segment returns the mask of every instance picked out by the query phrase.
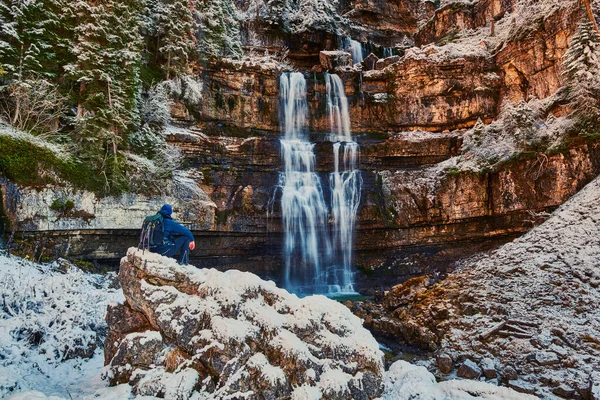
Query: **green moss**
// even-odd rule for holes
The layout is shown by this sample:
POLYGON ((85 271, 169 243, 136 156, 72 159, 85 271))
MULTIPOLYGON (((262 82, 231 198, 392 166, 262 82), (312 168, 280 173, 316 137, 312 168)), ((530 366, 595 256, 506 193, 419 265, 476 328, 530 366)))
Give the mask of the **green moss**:
MULTIPOLYGON (((59 157, 50 150, 46 148, 24 140, 0 134, 0 174, 15 183, 33 187, 56 183, 56 176, 63 180, 72 184, 75 188, 88 190, 98 194, 106 194, 106 180, 102 174, 90 167, 91 163, 86 163, 81 160, 73 158, 59 157)), ((115 184, 111 189, 110 193, 116 193, 124 189, 122 184, 115 184)))
POLYGON ((382 131, 370 131, 372 132, 367 132, 363 134, 361 134, 367 138, 365 139, 372 140, 384 141, 390 138, 391 136, 390 134, 382 131))
POLYGON ((4 197, 1 188, 0 189, 0 237, 4 236, 4 235, 10 231, 10 221, 7 216, 4 209, 4 203, 3 201, 4 197))
POLYGON ((227 223, 228 215, 228 210, 218 210, 220 211, 216 211, 217 226, 218 225, 224 225, 227 223))
POLYGON ((50 207, 53 211, 64 214, 68 213, 74 209, 75 205, 75 204, 72 200, 63 198, 58 198, 60 199, 55 199, 52 203, 50 207))
POLYGON ((458 39, 460 30, 456 27, 455 29, 451 31, 445 36, 439 39, 436 43, 437 46, 441 46, 456 41, 454 40, 458 39))
POLYGON ((453 167, 446 169, 446 171, 447 175, 452 176, 457 176, 461 174, 461 170, 455 167, 453 167))
POLYGON ((100 273, 103 274, 108 272, 108 269, 105 267, 101 267, 89 261, 80 259, 75 259, 70 262, 76 267, 82 270, 82 271, 96 274, 100 273))

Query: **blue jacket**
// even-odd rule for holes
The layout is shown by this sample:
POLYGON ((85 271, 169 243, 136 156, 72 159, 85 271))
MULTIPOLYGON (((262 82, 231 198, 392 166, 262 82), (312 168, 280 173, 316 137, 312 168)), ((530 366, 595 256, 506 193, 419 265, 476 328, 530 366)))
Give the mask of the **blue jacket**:
POLYGON ((186 236, 190 241, 194 241, 194 237, 189 229, 173 220, 171 216, 161 212, 163 216, 164 236, 165 242, 172 243, 174 242, 176 236, 186 236))

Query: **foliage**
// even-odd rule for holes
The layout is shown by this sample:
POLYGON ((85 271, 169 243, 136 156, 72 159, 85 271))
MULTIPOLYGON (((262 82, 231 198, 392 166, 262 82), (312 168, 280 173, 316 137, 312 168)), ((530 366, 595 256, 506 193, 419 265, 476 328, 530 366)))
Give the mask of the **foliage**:
POLYGON ((105 175, 107 188, 119 180, 119 162, 118 149, 123 138, 137 123, 137 112, 136 95, 139 89, 139 71, 141 39, 139 13, 141 5, 138 0, 117 1, 113 0, 97 3, 91 3, 86 0, 79 0, 73 6, 80 22, 75 29, 75 49, 76 61, 65 68, 69 74, 79 85, 77 114, 75 119, 76 133, 76 140, 81 149, 81 155, 89 162, 100 167, 105 175), (108 160, 110 154, 112 159, 108 160))
POLYGON ((197 15, 199 23, 198 37, 199 39, 199 47, 203 53, 213 57, 223 57, 240 58, 243 52, 242 49, 239 22, 236 15, 236 9, 232 0, 207 0, 199 3, 197 15))
POLYGON ((183 75, 174 79, 162 82, 161 85, 167 93, 172 99, 182 101, 187 107, 192 107, 201 105, 203 87, 202 89, 202 83, 198 81, 189 75, 183 75))
POLYGON ((198 27, 194 17, 196 5, 194 0, 153 0, 148 2, 146 30, 156 44, 154 51, 163 61, 163 67, 167 80, 182 73, 186 70, 196 48, 196 42, 195 33, 198 27))
POLYGON ((62 159, 45 146, 27 139, 3 136, 0 140, 7 148, 0 157, 0 173, 22 183, 40 184, 64 180, 80 187, 87 187, 99 194, 117 193, 129 189, 129 184, 142 188, 140 177, 167 177, 180 161, 179 153, 167 145, 163 132, 170 121, 170 100, 177 100, 189 107, 197 107, 202 101, 202 83, 188 74, 201 55, 239 57, 242 53, 236 8, 232 0, 108 0, 99 2, 94 0, 5 0, 0 3, 0 117, 18 130, 60 143, 70 150, 69 156, 62 159), (131 171, 146 171, 134 177, 131 171))
POLYGON ((58 72, 58 65, 56 65, 56 47, 57 39, 55 29, 60 17, 48 6, 41 0, 22 1, 18 0, 8 0, 0 3, 0 61, 4 74, 4 79, 11 81, 20 81, 32 75, 41 75, 47 77, 54 77, 58 72))
POLYGON ((563 117, 558 118, 547 111, 556 103, 563 101, 563 93, 561 91, 547 99, 542 101, 534 99, 529 102, 521 102, 517 104, 505 103, 498 119, 487 126, 480 119, 471 130, 466 132, 463 139, 462 154, 441 164, 448 174, 456 174, 462 171, 482 172, 495 170, 502 165, 525 155, 550 152, 563 147, 567 136, 573 127, 572 121, 563 117))
POLYGON ((74 209, 75 205, 75 204, 72 200, 64 198, 61 197, 54 200, 49 208, 56 212, 61 214, 65 214, 68 213, 74 209))
POLYGON ((30 79, 19 80, 0 88, 0 112, 2 117, 11 122, 14 127, 23 131, 45 135, 53 135, 58 133, 60 120, 64 115, 65 104, 67 99, 60 92, 57 86, 43 78, 34 78, 30 79))
POLYGON ((574 110, 573 114, 577 122, 577 127, 581 135, 598 135, 600 131, 600 37, 595 30, 591 21, 584 16, 571 40, 569 47, 564 56, 563 64, 569 90, 569 100, 574 110))

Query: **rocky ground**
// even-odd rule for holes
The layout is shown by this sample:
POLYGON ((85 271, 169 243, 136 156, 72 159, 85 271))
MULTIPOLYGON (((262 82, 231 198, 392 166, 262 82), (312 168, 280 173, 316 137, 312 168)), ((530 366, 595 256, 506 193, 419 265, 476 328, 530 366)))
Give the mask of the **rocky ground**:
POLYGON ((365 319, 365 325, 379 336, 397 338, 399 343, 407 343, 433 352, 435 358, 425 364, 441 379, 457 376, 502 384, 523 393, 529 393, 548 398, 571 398, 594 399, 600 397, 600 316, 597 305, 600 300, 600 244, 600 179, 596 178, 579 193, 553 213, 546 222, 491 254, 479 256, 466 262, 446 279, 436 283, 435 277, 415 278, 395 287, 384 295, 380 305, 358 303, 353 305, 355 312, 365 319))
POLYGON ((0 253, 0 281, 3 291, 3 303, 0 309, 0 397, 12 400, 63 400, 67 398, 87 400, 163 399, 174 400, 276 399, 314 400, 321 399, 369 399, 390 400, 428 399, 495 400, 530 399, 510 389, 471 380, 450 380, 437 384, 435 376, 422 367, 399 360, 384 371, 383 356, 376 341, 362 325, 362 321, 341 304, 319 295, 301 299, 252 274, 238 271, 221 272, 176 265, 174 260, 133 250, 123 260, 119 279, 124 291, 114 288, 114 276, 90 275, 67 263, 39 264, 0 253))

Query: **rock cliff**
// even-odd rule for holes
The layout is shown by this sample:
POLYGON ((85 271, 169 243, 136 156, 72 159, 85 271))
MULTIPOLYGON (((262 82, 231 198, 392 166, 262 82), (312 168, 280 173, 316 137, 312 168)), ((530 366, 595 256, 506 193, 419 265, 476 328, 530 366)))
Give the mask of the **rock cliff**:
POLYGON ((600 366, 598 355, 598 312, 595 306, 600 298, 600 277, 596 268, 600 251, 597 238, 600 232, 598 197, 600 190, 600 180, 596 179, 556 211, 546 222, 488 256, 479 257, 464 264, 459 270, 440 282, 432 277, 415 278, 385 293, 382 307, 370 311, 363 305, 358 313, 373 332, 435 351, 435 360, 431 366, 441 378, 457 372, 458 377, 494 380, 521 392, 533 394, 546 398, 557 396, 564 398, 595 398, 591 390, 599 384, 597 371, 600 366))
MULTIPOLYGON (((181 174, 186 184, 174 183, 160 199, 134 195, 96 200, 95 195, 58 188, 21 188, 7 182, 2 185, 4 211, 21 246, 31 251, 46 247, 49 254, 116 262, 127 247, 136 244, 137 231, 144 215, 153 213, 163 201, 175 204, 177 218, 191 227, 201 243, 191 260, 197 266, 250 271, 270 279, 280 279, 282 231, 277 189, 280 168, 279 77, 284 70, 300 69, 306 77, 311 139, 315 144, 317 168, 325 183, 333 165, 324 74, 328 68, 342 77, 349 102, 352 133, 362 149, 359 163, 364 183, 355 243, 358 287, 369 292, 423 273, 449 268, 453 260, 493 246, 531 228, 539 220, 531 214, 553 210, 600 173, 598 141, 580 138, 570 130, 560 62, 579 19, 577 2, 482 0, 471 3, 446 2, 436 10, 432 1, 385 1, 381 4, 336 2, 332 14, 318 13, 318 19, 302 21, 302 7, 311 7, 310 2, 284 3, 291 10, 272 9, 259 1, 241 1, 236 3, 242 14, 248 54, 240 60, 218 59, 193 67, 202 88, 202 100, 191 105, 175 100, 171 107, 175 125, 166 132, 169 143, 180 148, 184 159, 181 174), (484 126, 491 136, 514 138, 528 127, 503 128, 509 102, 530 106, 535 134, 546 139, 556 133, 562 141, 553 147, 528 144, 527 137, 503 162, 474 169, 461 169, 456 157, 468 162, 473 155, 468 148, 484 126), (343 48, 335 34, 360 39, 372 54, 367 61, 350 66, 346 61, 330 65, 320 60, 321 52, 343 48), (74 201, 72 210, 53 210, 52 203, 61 199, 74 201), (395 45, 392 56, 384 57, 381 47, 395 45), (289 46, 289 59, 281 54, 289 46)), ((505 146, 501 141, 489 141, 489 148, 505 146)))

